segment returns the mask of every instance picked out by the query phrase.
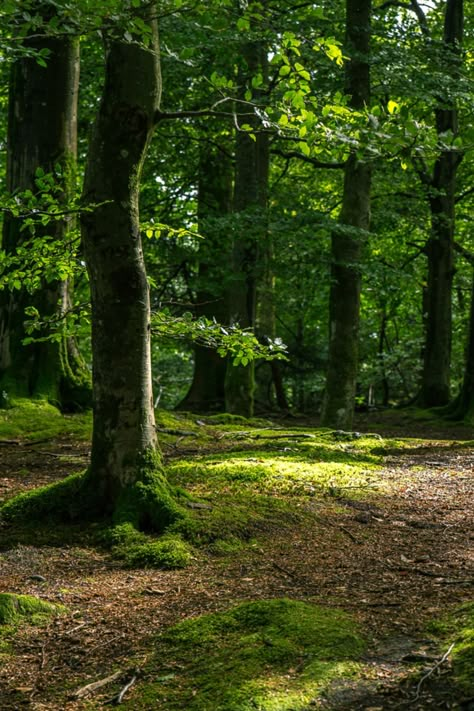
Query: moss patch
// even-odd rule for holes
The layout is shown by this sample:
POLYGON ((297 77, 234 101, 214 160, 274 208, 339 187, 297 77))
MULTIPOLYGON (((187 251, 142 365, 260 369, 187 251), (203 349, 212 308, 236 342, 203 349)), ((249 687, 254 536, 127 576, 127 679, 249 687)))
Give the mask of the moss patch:
POLYGON ((180 623, 166 632, 157 642, 156 661, 147 672, 155 679, 125 705, 128 709, 165 708, 169 711, 185 709, 196 711, 250 711, 257 708, 263 711, 303 711, 314 700, 333 678, 353 675, 357 668, 356 662, 365 647, 352 620, 340 612, 286 599, 244 603, 226 612, 206 615, 180 623))
POLYGON ((84 413, 79 415, 69 416, 64 415, 55 407, 44 400, 14 399, 8 409, 0 410, 0 439, 6 439, 19 438, 31 441, 45 439, 68 436, 83 440, 90 439, 92 424, 91 413, 84 413))
POLYGON ((453 652, 453 667, 455 679, 463 689, 467 695, 474 696, 474 602, 462 608, 456 618, 457 633, 455 646, 453 652))
POLYGON ((0 625, 15 625, 24 620, 35 623, 42 622, 49 617, 64 609, 61 607, 31 596, 25 595, 19 595, 8 593, 0 593, 0 625))
POLYGON ((152 539, 144 533, 139 531, 130 523, 122 523, 107 531, 104 537, 105 542, 110 545, 114 556, 122 560, 130 567, 170 569, 176 569, 186 567, 190 562, 192 555, 191 547, 177 535, 167 534, 158 539, 152 539))
POLYGON ((451 655, 454 681, 467 696, 474 696, 474 603, 468 603, 459 608, 447 618, 433 621, 428 629, 443 640, 443 646, 455 643, 451 655))

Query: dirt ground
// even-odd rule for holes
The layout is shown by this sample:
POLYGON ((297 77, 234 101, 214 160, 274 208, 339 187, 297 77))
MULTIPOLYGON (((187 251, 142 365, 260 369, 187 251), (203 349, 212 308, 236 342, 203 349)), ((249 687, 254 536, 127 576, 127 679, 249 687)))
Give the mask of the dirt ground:
MULTIPOLYGON (((368 504, 346 495, 336 501, 307 498, 296 503, 310 510, 309 524, 263 533, 259 542, 226 562, 203 551, 188 569, 177 571, 127 570, 105 553, 84 546, 37 547, 20 544, 3 551, 0 560, 0 591, 37 595, 65 605, 69 613, 54 619, 46 627, 21 627, 14 643, 15 656, 5 657, 0 668, 0 710, 24 709, 62 711, 98 708, 112 695, 107 687, 85 701, 74 699, 74 692, 89 683, 108 676, 117 669, 144 665, 151 654, 153 638, 159 630, 186 617, 224 609, 237 601, 286 597, 342 608, 356 617, 373 641, 365 659, 366 677, 358 682, 333 684, 326 701, 317 701, 311 708, 381 711, 388 709, 472 709, 472 701, 453 696, 449 678, 449 658, 437 666, 441 653, 426 636, 426 624, 457 604, 471 600, 474 583, 473 471, 474 449, 460 445, 453 437, 472 438, 469 430, 456 430, 440 439, 441 432, 426 432, 423 440, 406 449, 388 451, 382 475, 392 483, 394 495, 372 498, 368 504), (418 672, 416 684, 408 678, 415 668, 418 672), (424 671, 427 680, 418 683, 424 671)), ((29 444, 5 443, 0 446, 0 496, 50 482, 87 465, 87 446, 64 441, 29 444)), ((126 694, 129 699, 140 692, 140 679, 126 694)), ((362 417, 359 427, 368 426, 362 417)))

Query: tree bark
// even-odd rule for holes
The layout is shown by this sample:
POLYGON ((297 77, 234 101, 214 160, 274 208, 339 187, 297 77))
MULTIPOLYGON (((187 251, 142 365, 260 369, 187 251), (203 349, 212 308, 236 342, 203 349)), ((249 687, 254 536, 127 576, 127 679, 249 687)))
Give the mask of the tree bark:
POLYGON ((140 527, 163 528, 173 516, 175 509, 161 471, 161 460, 156 438, 151 379, 149 290, 143 256, 139 223, 139 186, 141 170, 159 106, 161 89, 157 28, 153 21, 154 41, 147 49, 138 42, 110 38, 107 48, 105 86, 89 149, 84 188, 84 202, 97 205, 93 211, 82 215, 82 230, 85 254, 91 284, 93 383, 93 430, 91 462, 87 481, 94 491, 94 504, 100 512, 113 512, 117 520, 128 520, 140 527))
MULTIPOLYGON (((234 209, 235 217, 233 255, 233 281, 229 290, 229 322, 235 324, 239 324, 241 328, 254 328, 256 316, 256 285, 260 275, 259 246, 264 238, 268 228, 267 219, 269 156, 268 133, 258 132, 259 120, 255 113, 245 122, 257 131, 253 138, 244 131, 238 131, 236 137, 236 166, 234 192, 234 209)), ((252 417, 254 409, 255 366, 253 362, 246 366, 233 366, 230 362, 227 367, 225 388, 226 410, 231 413, 252 417)), ((244 98, 252 77, 260 72, 265 79, 267 75, 267 50, 262 42, 248 42, 243 49, 242 56, 243 67, 239 78, 240 98, 244 98)), ((254 92, 254 100, 258 99, 258 92, 254 92)))
MULTIPOLYGON (((361 279, 360 266, 363 246, 369 226, 370 210, 371 166, 354 153, 349 158, 345 167, 343 191, 343 202, 338 226, 331 235, 331 280, 329 314, 330 329, 327 377, 321 420, 323 426, 334 427, 349 430, 352 426, 358 364, 358 343, 361 279)), ((347 92, 350 96, 350 105, 355 109, 363 109, 370 101, 370 74, 368 61, 370 38, 371 0, 346 0, 346 46, 350 59, 347 64, 346 74, 347 92)))
MULTIPOLYGON (((456 174, 463 155, 454 149, 446 148, 441 150, 436 160, 432 176, 428 186, 428 197, 431 213, 431 233, 426 248, 428 263, 428 272, 426 302, 424 358, 419 403, 423 406, 429 407, 446 405, 449 401, 452 327, 452 284, 454 273, 455 193, 456 187, 456 174)), ((459 72, 459 53, 463 35, 463 0, 447 0, 444 27, 444 43, 446 51, 446 74, 454 81, 459 72)), ((455 102, 443 96, 435 111, 436 127, 440 142, 444 142, 447 134, 451 133, 454 139, 458 133, 458 120, 455 102)))
MULTIPOLYGON (((38 37, 25 39, 25 45, 35 50, 48 49, 50 53, 45 67, 39 65, 34 58, 21 58, 13 63, 10 77, 7 166, 7 189, 11 194, 29 189, 36 193, 35 176, 37 168, 54 175, 62 190, 65 205, 74 188, 77 147, 77 105, 79 74, 79 41, 75 37, 38 37)), ((71 285, 66 282, 48 283, 44 281, 40 290, 32 295, 24 289, 1 293, 0 298, 0 388, 9 396, 44 397, 66 409, 90 405, 90 378, 75 346, 65 336, 58 341, 37 342, 25 347, 22 342, 26 335, 23 323, 25 318, 24 311, 27 306, 35 306, 42 316, 51 316, 57 313, 64 314, 71 302, 71 285)), ((10 255, 23 242, 22 219, 6 216, 4 221, 2 247, 10 255)), ((35 237, 50 236, 63 241, 74 226, 72 218, 50 222, 47 226, 35 225, 35 237)))
MULTIPOLYGON (((222 221, 229 217, 232 207, 232 167, 229 154, 209 143, 201 146, 198 185, 198 216, 199 232, 206 238, 200 243, 195 314, 199 317, 214 318, 220 323, 227 323, 227 308, 226 295, 228 276, 227 270, 230 257, 228 242, 225 237, 230 223, 222 221)), ((187 394, 180 404, 178 409, 189 409, 196 412, 222 411, 225 406, 225 386, 226 360, 218 355, 215 350, 197 345, 194 349, 194 366, 193 381, 187 394)))

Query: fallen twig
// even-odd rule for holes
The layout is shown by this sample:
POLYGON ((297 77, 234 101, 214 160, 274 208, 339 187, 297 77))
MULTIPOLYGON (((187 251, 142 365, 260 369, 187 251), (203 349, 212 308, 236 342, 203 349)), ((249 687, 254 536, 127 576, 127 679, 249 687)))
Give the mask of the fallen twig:
POLYGON ((454 647, 454 642, 445 653, 423 676, 418 683, 415 697, 412 701, 417 701, 420 695, 421 688, 425 680, 431 676, 448 658, 451 652, 454 647))
POLYGON ((133 685, 137 680, 138 676, 138 672, 136 669, 135 671, 130 679, 117 694, 110 699, 105 702, 104 705, 118 705, 122 703, 125 694, 133 685))
POLYGON ((86 685, 77 690, 70 695, 70 699, 80 699, 84 697, 94 693, 101 688, 109 684, 123 676, 123 671, 118 671, 111 675, 86 685))

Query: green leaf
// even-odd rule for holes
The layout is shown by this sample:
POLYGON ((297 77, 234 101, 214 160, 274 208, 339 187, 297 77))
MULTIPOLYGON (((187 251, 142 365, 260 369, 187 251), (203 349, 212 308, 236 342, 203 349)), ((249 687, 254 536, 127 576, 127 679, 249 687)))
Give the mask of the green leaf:
POLYGON ((393 114, 398 112, 400 107, 399 106, 398 102, 397 102, 393 100, 389 100, 387 107, 389 114, 393 114))

